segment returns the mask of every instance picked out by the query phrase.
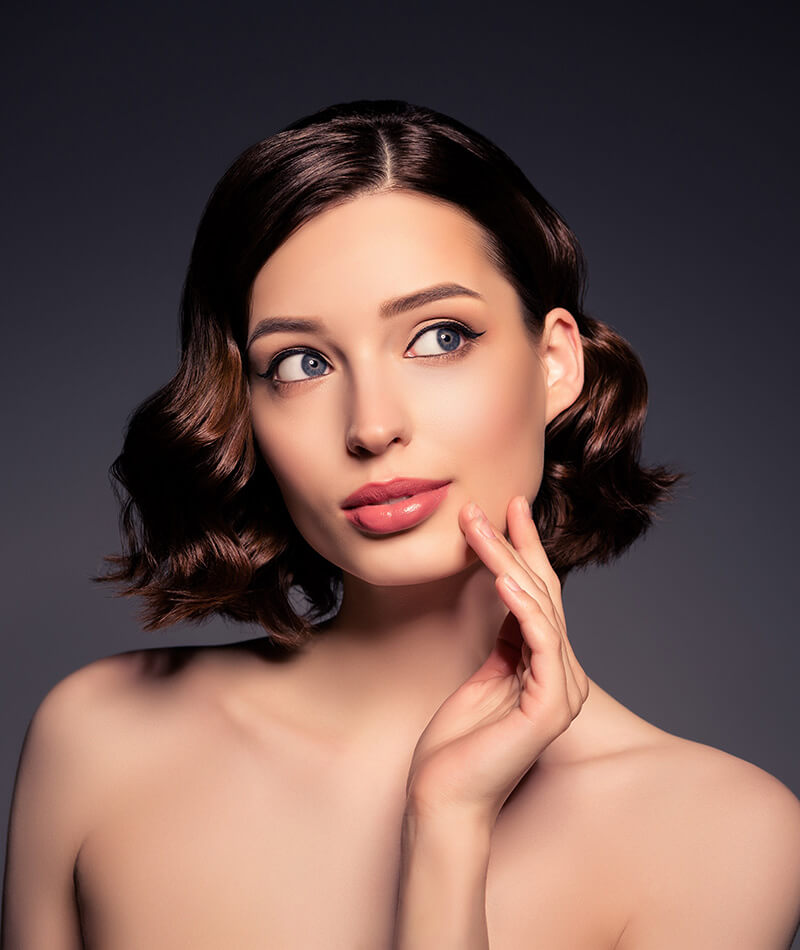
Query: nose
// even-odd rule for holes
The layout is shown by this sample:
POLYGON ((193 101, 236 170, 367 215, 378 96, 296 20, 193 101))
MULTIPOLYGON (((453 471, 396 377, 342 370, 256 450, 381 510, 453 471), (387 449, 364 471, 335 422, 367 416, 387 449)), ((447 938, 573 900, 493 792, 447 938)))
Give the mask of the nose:
POLYGON ((350 385, 346 444, 349 452, 357 456, 366 454, 377 455, 382 453, 393 443, 407 444, 410 437, 410 423, 406 404, 385 372, 381 373, 374 365, 372 369, 352 376, 350 385))

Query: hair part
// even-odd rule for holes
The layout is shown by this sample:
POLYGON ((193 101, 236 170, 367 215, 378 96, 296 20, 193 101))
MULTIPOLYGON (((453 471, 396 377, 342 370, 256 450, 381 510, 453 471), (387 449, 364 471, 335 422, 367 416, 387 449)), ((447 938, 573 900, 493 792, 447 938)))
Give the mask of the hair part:
POLYGON ((131 413, 121 452, 109 470, 119 504, 123 554, 106 556, 110 570, 92 580, 120 584, 119 596, 141 595, 143 629, 154 630, 184 620, 200 621, 214 614, 263 626, 276 646, 291 652, 313 636, 315 623, 336 610, 343 572, 309 546, 291 521, 275 479, 256 446, 251 422, 246 343, 251 289, 256 275, 272 253, 295 231, 320 212, 367 194, 400 189, 445 201, 465 211, 480 226, 489 260, 517 290, 527 330, 539 340, 547 312, 561 306, 575 317, 583 345, 585 381, 578 399, 546 426, 542 482, 531 511, 545 550, 562 584, 571 570, 617 557, 651 526, 657 505, 672 496, 673 485, 686 475, 639 463, 647 402, 647 377, 633 349, 615 330, 583 313, 586 265, 575 235, 508 156, 488 139, 447 115, 399 100, 364 100, 331 106, 300 120, 244 151, 215 186, 199 225, 183 290, 180 311, 181 360, 175 376, 131 413), (311 607, 301 615, 290 601, 291 588, 299 589, 311 607))

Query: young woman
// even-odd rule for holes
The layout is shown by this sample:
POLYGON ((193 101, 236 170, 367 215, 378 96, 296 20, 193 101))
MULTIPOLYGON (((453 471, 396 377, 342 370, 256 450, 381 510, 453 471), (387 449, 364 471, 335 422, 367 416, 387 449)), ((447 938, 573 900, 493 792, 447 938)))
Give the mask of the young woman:
POLYGON ((786 948, 800 915, 800 802, 777 778, 724 752, 668 734, 635 715, 588 678, 569 644, 561 591, 570 569, 616 556, 640 536, 679 475, 638 464, 647 388, 639 360, 619 334, 582 313, 582 257, 572 233, 508 157, 478 133, 439 113, 396 101, 363 101, 324 109, 245 151, 217 185, 200 223, 182 300, 182 361, 174 378, 135 411, 113 472, 125 492, 122 522, 125 551, 107 577, 144 599, 146 629, 214 614, 263 625, 263 638, 214 647, 146 650, 99 660, 65 678, 43 699, 26 738, 15 792, 4 897, 5 950, 232 948, 507 950, 786 948))

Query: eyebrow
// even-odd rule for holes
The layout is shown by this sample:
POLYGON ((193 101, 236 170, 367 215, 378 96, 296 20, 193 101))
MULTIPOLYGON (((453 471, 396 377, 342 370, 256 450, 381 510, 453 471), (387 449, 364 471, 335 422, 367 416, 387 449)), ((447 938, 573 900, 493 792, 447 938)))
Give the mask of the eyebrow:
MULTIPOLYGON (((465 296, 485 300, 478 292, 457 283, 450 282, 431 286, 400 297, 384 301, 379 307, 380 317, 392 317, 440 300, 458 296, 465 296)), ((325 328, 318 319, 281 316, 270 316, 260 319, 254 328, 247 343, 247 349, 261 336, 278 332, 322 332, 325 328)))

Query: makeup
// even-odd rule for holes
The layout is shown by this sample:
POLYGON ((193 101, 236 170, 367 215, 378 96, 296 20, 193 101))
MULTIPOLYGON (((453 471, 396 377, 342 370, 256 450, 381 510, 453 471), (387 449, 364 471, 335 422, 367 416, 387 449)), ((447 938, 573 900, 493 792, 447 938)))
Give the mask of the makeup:
POLYGON ((444 499, 449 487, 449 483, 440 487, 388 503, 382 504, 367 505, 346 509, 344 513, 348 520, 357 527, 372 533, 387 534, 413 527, 425 520, 433 513, 444 499))

